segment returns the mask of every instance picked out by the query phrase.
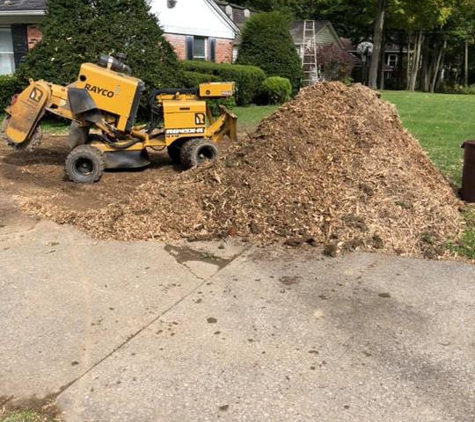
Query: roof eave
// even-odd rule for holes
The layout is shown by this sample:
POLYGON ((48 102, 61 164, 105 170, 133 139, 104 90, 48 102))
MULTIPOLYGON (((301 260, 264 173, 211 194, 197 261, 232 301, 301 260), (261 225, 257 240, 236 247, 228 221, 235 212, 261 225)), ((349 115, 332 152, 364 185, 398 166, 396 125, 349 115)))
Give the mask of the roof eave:
POLYGON ((231 20, 213 0, 205 0, 218 14, 232 29, 236 34, 240 34, 240 30, 238 26, 231 20))
POLYGON ((46 14, 47 13, 43 10, 12 10, 10 11, 0 10, 0 15, 9 16, 42 16, 46 14))

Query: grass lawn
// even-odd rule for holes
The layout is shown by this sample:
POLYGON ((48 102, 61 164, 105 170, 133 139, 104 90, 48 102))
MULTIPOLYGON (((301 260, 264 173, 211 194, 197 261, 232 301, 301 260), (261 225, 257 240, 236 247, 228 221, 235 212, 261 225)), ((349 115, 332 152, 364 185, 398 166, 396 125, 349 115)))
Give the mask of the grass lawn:
POLYGON ((241 107, 237 107, 232 110, 234 114, 236 114, 238 118, 238 131, 252 132, 256 128, 260 121, 274 112, 279 106, 271 105, 273 106, 257 106, 241 107))
POLYGON ((33 411, 20 411, 11 413, 7 416, 0 416, 0 422, 54 422, 59 419, 54 419, 47 416, 41 415, 33 411))
POLYGON ((384 91, 381 96, 386 100, 396 105, 405 127, 417 138, 432 160, 450 180, 460 186, 461 180, 461 174, 463 155, 463 151, 460 147, 464 140, 475 139, 475 96, 417 93, 401 91, 384 91))
MULTIPOLYGON (((401 91, 384 91, 381 96, 386 100, 396 105, 404 125, 420 142, 422 146, 436 165, 451 181, 460 187, 463 159, 463 151, 460 147, 464 140, 475 139, 475 120, 472 116, 475 110, 475 96, 418 93, 401 91)), ((449 246, 453 250, 475 260, 475 209, 471 208, 464 212, 467 225, 467 229, 459 245, 449 246)))

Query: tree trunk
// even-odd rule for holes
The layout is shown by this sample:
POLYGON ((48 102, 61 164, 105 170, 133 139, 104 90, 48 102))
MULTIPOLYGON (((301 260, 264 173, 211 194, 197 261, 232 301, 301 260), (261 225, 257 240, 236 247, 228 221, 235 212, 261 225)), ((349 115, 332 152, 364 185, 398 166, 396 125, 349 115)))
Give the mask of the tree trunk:
POLYGON ((413 56, 411 76, 409 87, 409 91, 415 91, 417 83, 419 72, 421 55, 421 51, 424 38, 422 30, 420 30, 416 38, 415 46, 415 50, 413 56))
POLYGON ((373 89, 377 89, 378 75, 379 68, 383 34, 384 28, 385 16, 387 5, 387 0, 377 0, 378 4, 378 10, 377 15, 375 20, 373 42, 374 46, 372 55, 371 60, 369 76, 369 87, 373 89))
POLYGON ((437 56, 434 72, 430 89, 430 92, 433 93, 435 92, 441 68, 442 60, 444 54, 447 46, 447 40, 445 39, 443 44, 439 49, 437 56))
POLYGON ((384 30, 383 32, 382 40, 381 45, 380 60, 380 64, 379 89, 384 91, 385 87, 385 69, 386 65, 385 58, 385 42, 386 38, 384 35, 384 30))
POLYGON ((410 84, 412 72, 412 57, 414 53, 413 52, 411 53, 413 35, 411 34, 408 39, 407 63, 406 76, 406 90, 410 90, 410 84))
POLYGON ((467 38, 465 41, 465 46, 464 65, 464 86, 467 87, 468 87, 469 83, 469 44, 467 38))
POLYGON ((404 81, 404 77, 403 72, 404 68, 403 67, 404 49, 404 45, 406 40, 401 35, 398 39, 399 48, 399 52, 397 68, 397 89, 401 89, 403 85, 404 81))
POLYGON ((430 88, 430 45, 431 41, 429 37, 425 37, 423 45, 422 59, 421 74, 421 90, 424 92, 428 92, 430 88))
POLYGON ((440 91, 439 87, 440 89, 441 84, 445 82, 446 74, 445 64, 445 60, 447 49, 447 42, 445 42, 444 45, 440 67, 438 78, 435 87, 435 91, 440 91))

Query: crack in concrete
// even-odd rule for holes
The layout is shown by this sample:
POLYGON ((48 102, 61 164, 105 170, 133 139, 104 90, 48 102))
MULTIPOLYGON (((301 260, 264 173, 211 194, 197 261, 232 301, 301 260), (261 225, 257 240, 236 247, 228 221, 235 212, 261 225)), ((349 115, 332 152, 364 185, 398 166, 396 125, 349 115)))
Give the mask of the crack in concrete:
MULTIPOLYGON (((187 269, 192 275, 198 279, 203 281, 207 281, 207 278, 202 277, 198 275, 185 263, 181 264, 179 265, 181 265, 187 269)), ((221 270, 218 269, 215 274, 221 270)), ((213 275, 214 277, 214 274, 213 275)))
POLYGON ((72 381, 68 384, 62 387, 56 398, 73 385, 80 380, 97 367, 117 352, 135 338, 156 322, 162 317, 186 299, 205 284, 206 280, 203 280, 199 285, 194 288, 189 292, 158 315, 149 322, 134 333, 128 336, 124 341, 105 356, 98 361, 89 368, 78 377, 72 381))
MULTIPOLYGON (((196 276, 190 268, 183 264, 182 265, 189 270, 192 275, 202 281, 201 283, 186 294, 158 315, 149 322, 134 333, 128 336, 125 340, 106 355, 95 363, 79 376, 69 383, 64 386, 62 386, 58 392, 54 394, 54 399, 56 399, 64 392, 91 372, 97 367, 108 359, 139 335, 165 315, 201 288, 202 288, 209 279, 196 276)), ((241 256, 251 248, 249 247, 244 250, 230 259, 226 266, 224 266, 217 271, 211 278, 221 271, 221 270, 241 256)))

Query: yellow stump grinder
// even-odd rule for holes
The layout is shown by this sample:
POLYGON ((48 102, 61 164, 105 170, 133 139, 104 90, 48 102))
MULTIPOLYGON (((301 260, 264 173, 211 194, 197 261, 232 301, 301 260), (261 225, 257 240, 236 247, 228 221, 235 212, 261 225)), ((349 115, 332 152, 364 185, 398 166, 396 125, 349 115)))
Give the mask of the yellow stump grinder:
POLYGON ((218 152, 216 144, 226 136, 235 141, 237 137, 236 130, 237 118, 224 107, 220 107, 220 116, 214 119, 206 100, 231 97, 235 92, 235 86, 233 82, 205 83, 194 89, 157 89, 153 92, 150 103, 152 109, 150 121, 146 125, 135 126, 136 116, 145 86, 142 81, 131 76, 131 69, 123 63, 124 56, 100 56, 98 64, 84 63, 81 67, 77 81, 65 87, 42 81, 30 81, 30 85, 21 93, 12 99, 12 103, 6 110, 7 115, 2 126, 3 135, 9 145, 22 149, 32 149, 40 143, 42 135, 40 123, 46 112, 51 113, 71 121, 68 144, 71 149, 65 164, 66 173, 72 181, 80 183, 92 183, 98 181, 105 169, 127 169, 144 167, 150 164, 146 148, 157 150, 166 148, 172 161, 188 168, 199 165, 202 161, 216 159, 218 152))

